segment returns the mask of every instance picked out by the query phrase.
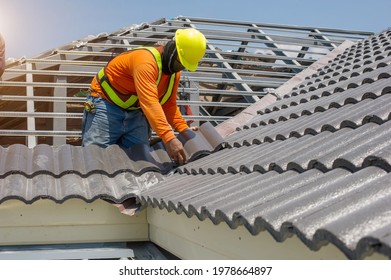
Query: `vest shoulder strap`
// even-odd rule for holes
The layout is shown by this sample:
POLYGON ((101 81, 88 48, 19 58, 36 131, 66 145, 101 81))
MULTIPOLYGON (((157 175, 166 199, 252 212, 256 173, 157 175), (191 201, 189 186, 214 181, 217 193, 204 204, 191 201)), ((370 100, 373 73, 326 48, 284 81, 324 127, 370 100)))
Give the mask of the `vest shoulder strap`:
MULTIPOLYGON (((121 108, 127 110, 133 110, 141 108, 134 106, 138 100, 137 95, 131 95, 127 100, 123 101, 119 96, 120 95, 124 96, 112 86, 109 81, 105 72, 107 65, 100 70, 96 76, 96 78, 102 89, 105 95, 115 104, 121 108)), ((132 51, 144 49, 149 51, 155 59, 158 69, 158 76, 156 82, 157 86, 159 86, 162 74, 162 61, 161 56, 159 52, 156 48, 152 47, 138 47, 131 50, 132 51)), ((175 81, 176 74, 175 73, 171 75, 169 83, 166 91, 164 95, 160 98, 159 103, 162 105, 167 102, 171 95, 175 81)))

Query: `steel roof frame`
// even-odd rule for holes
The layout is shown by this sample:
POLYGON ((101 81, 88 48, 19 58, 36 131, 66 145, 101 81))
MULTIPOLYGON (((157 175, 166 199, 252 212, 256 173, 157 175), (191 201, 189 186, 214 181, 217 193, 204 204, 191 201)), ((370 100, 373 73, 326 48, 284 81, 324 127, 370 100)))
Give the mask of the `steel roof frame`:
POLYGON ((195 27, 204 33, 208 41, 206 54, 197 71, 193 73, 184 71, 182 77, 181 96, 185 96, 185 100, 179 100, 178 105, 189 104, 197 115, 185 117, 197 123, 207 121, 217 124, 232 117, 242 110, 260 99, 268 92, 272 91, 306 68, 319 58, 336 48, 346 40, 361 40, 374 33, 369 32, 304 26, 298 26, 179 16, 169 20, 163 18, 151 23, 130 26, 109 34, 101 34, 84 38, 70 44, 53 49, 32 58, 22 58, 8 65, 0 85, 0 103, 1 107, 0 118, 6 124, 8 119, 15 118, 8 126, 0 126, 0 138, 12 135, 22 137, 27 145, 32 147, 39 143, 62 144, 67 143, 67 137, 80 137, 80 130, 67 124, 67 119, 75 119, 81 122, 83 98, 77 96, 77 93, 88 90, 90 81, 97 71, 112 57, 135 46, 150 45, 170 40, 178 28, 195 27), (53 123, 52 132, 36 123, 37 118, 44 118, 53 123), (37 111, 37 104, 41 104, 40 110, 45 107, 42 102, 53 104, 47 112, 37 111), (10 102, 26 103, 13 110, 10 102), (22 126, 22 122, 27 124, 24 129, 12 127, 13 122, 22 126), (16 119, 25 119, 17 123, 16 119), (43 134, 46 139, 40 139, 43 134))

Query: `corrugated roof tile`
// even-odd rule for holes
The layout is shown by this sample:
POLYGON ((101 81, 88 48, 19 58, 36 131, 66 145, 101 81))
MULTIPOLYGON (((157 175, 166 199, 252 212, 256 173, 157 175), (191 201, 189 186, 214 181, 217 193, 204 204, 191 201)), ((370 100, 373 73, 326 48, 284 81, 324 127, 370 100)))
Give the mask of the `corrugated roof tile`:
POLYGON ((155 172, 148 172, 139 176, 136 176, 129 172, 125 172, 111 176, 95 173, 84 178, 76 174, 63 174, 59 179, 49 174, 36 174, 30 178, 27 177, 23 174, 11 174, 0 180, 0 204, 6 200, 17 199, 29 204, 40 199, 50 199, 56 202, 61 203, 71 198, 78 198, 90 202, 99 199, 106 199, 113 202, 118 203, 122 202, 129 198, 136 197, 143 189, 148 188, 164 179, 162 174, 155 172))

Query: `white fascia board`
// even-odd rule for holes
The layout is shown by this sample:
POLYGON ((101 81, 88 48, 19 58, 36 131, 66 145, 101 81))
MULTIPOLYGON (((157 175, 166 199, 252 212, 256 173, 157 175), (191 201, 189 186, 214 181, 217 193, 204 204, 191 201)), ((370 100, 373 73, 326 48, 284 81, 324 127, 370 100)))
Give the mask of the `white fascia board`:
MULTIPOLYGON (((195 216, 187 217, 185 213, 177 214, 175 211, 169 212, 165 209, 161 209, 149 207, 147 213, 147 217, 150 228, 149 232, 151 241, 180 258, 186 260, 222 260, 226 259, 239 260, 318 260, 322 259, 333 260, 346 259, 346 256, 337 248, 332 243, 322 247, 317 251, 312 251, 296 236, 291 237, 282 242, 278 242, 266 231, 261 232, 255 236, 250 234, 248 230, 242 226, 232 230, 226 223, 214 224, 208 219, 201 221, 195 216)), ((379 254, 374 254, 369 258, 378 259, 388 259, 379 254)))
POLYGON ((109 203, 102 200, 98 200, 88 203, 80 199, 70 199, 60 204, 48 199, 42 199, 28 205, 21 201, 17 200, 12 200, 6 201, 0 204, 0 246, 9 245, 57 244, 111 242, 148 241, 148 225, 146 219, 146 212, 143 211, 137 215, 131 216, 121 214, 116 207, 109 203))

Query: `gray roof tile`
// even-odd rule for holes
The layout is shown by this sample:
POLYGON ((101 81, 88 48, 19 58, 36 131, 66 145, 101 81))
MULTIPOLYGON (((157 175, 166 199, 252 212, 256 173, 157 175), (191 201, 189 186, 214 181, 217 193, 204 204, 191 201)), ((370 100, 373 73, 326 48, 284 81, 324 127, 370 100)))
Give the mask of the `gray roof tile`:
MULTIPOLYGON (((116 145, 103 148, 96 145, 91 145, 84 147, 65 145, 56 147, 44 144, 38 145, 33 148, 18 144, 12 145, 6 148, 0 146, 0 203, 12 199, 18 199, 28 204, 42 198, 51 199, 60 203, 71 198, 79 198, 89 202, 98 199, 105 199, 118 203, 139 195, 142 190, 151 186, 164 179, 163 175, 173 171, 176 166, 169 157, 161 141, 151 147, 144 145, 137 145, 128 149, 123 149, 116 145)), ((194 160, 221 148, 223 139, 209 123, 205 123, 196 131, 185 131, 178 136, 184 145, 189 160, 194 160)))
MULTIPOLYGON (((391 199, 389 186, 391 177, 386 171, 376 167, 370 167, 354 173, 344 169, 338 168, 326 173, 313 169, 300 173, 289 171, 280 174, 274 170, 263 174, 256 172, 251 173, 191 175, 178 174, 159 184, 158 188, 153 188, 141 193, 141 201, 162 208, 166 208, 170 211, 183 212, 190 216, 195 215, 201 219, 210 218, 215 224, 224 221, 234 228, 242 223, 253 235, 266 228, 278 241, 283 241, 292 234, 296 234, 308 246, 312 249, 317 249, 326 242, 332 242, 344 252, 349 258, 363 258, 368 252, 369 248, 361 248, 362 244, 372 245, 374 241, 368 242, 364 237, 376 230, 384 231, 384 227, 391 227, 389 212, 391 199), (363 228, 367 232, 362 236, 363 228), (368 228, 368 222, 373 224, 368 228), (349 243, 345 240, 350 238, 349 243)), ((383 245, 382 250, 390 256, 391 250, 389 243, 384 242, 383 238, 386 234, 377 238, 376 246, 383 245)))
POLYGON ((390 114, 388 105, 391 99, 391 95, 387 94, 375 99, 366 99, 354 104, 347 104, 339 108, 331 108, 327 110, 316 112, 310 115, 303 115, 298 118, 289 119, 285 121, 281 120, 277 122, 250 128, 232 134, 225 139, 230 146, 239 146, 241 145, 275 141, 279 139, 284 140, 291 137, 300 137, 307 134, 317 134, 325 130, 334 131, 338 130, 344 127, 351 127, 355 128, 369 122, 382 123, 389 120, 390 114))
MULTIPOLYGON (((144 174, 145 172, 152 171, 159 172, 164 174, 172 170, 175 166, 166 152, 163 144, 159 142, 152 147, 144 145, 136 145, 128 149, 122 149, 117 145, 113 145, 106 148, 102 148, 96 145, 91 145, 84 147, 68 145, 64 145, 56 147, 43 144, 30 148, 24 145, 18 144, 12 145, 6 148, 0 146, 0 178, 4 178, 11 174, 22 174, 29 178, 42 174, 50 175, 56 178, 60 178, 67 174, 76 174, 81 177, 85 178, 93 174, 103 174, 112 177, 120 173, 129 172, 136 175, 144 174)), ((221 148, 223 144, 223 139, 209 123, 202 124, 198 131, 185 131, 178 136, 184 145, 188 157, 190 161, 211 153, 221 148)))
POLYGON ((316 112, 323 111, 332 108, 338 108, 348 104, 354 104, 366 99, 375 99, 382 95, 388 94, 391 92, 390 79, 382 79, 370 84, 366 84, 358 88, 354 88, 347 90, 340 94, 335 94, 321 98, 321 96, 314 98, 313 92, 293 97, 290 100, 289 106, 285 106, 284 110, 275 110, 269 113, 262 114, 256 117, 252 120, 250 125, 248 124, 243 127, 246 129, 252 127, 274 123, 280 121, 284 121, 293 118, 297 118, 304 115, 310 115, 316 112))
POLYGON ((106 199, 113 202, 119 203, 136 196, 144 189, 163 180, 163 175, 156 172, 147 172, 140 176, 136 176, 129 172, 125 172, 111 176, 95 173, 84 178, 77 174, 64 174, 59 178, 43 173, 36 174, 30 178, 27 177, 23 174, 11 174, 0 180, 0 203, 13 199, 17 199, 29 204, 40 199, 50 199, 56 202, 61 203, 70 198, 79 198, 88 202, 98 199, 106 199))

